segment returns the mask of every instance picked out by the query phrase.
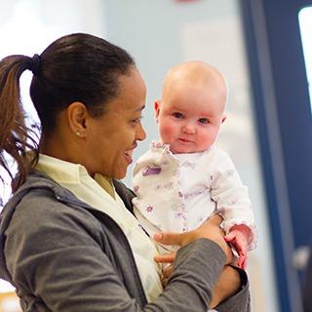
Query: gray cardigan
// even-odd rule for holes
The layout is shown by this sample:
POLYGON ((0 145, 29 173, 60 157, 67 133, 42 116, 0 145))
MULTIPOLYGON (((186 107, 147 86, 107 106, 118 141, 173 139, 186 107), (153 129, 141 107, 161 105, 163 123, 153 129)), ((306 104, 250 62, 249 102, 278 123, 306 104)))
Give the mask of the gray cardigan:
MULTIPOLYGON (((163 311, 182 312, 199 311, 206 312, 211 298, 211 292, 225 262, 225 255, 216 243, 205 239, 201 239, 180 249, 177 255, 174 271, 168 285, 162 294, 152 304, 147 302, 130 246, 123 232, 112 218, 77 199, 72 193, 41 173, 35 172, 30 174, 26 182, 15 194, 2 211, 0 229, 0 277, 10 282, 16 287, 23 311, 39 312, 44 311, 78 312, 131 311, 163 311)), ((244 271, 240 271, 243 288, 236 295, 220 305, 218 311, 238 312, 250 311, 248 280, 244 271)), ((121 182, 115 181, 116 190, 124 201, 127 208, 131 210, 131 198, 133 194, 121 182)))

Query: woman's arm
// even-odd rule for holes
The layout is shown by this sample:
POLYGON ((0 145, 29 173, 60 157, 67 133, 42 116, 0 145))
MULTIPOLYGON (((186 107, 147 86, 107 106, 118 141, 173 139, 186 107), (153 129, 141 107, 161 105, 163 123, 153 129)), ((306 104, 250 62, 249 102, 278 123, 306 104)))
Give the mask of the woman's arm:
POLYGON ((241 284, 240 277, 238 273, 235 269, 228 265, 226 265, 223 269, 219 278, 213 289, 213 296, 210 304, 210 308, 214 308, 222 302, 236 294, 240 289, 241 288, 241 284))
MULTIPOLYGON (((228 265, 218 272, 218 279, 210 289, 209 292, 209 297, 210 307, 217 307, 218 311, 239 312, 250 311, 250 305, 248 279, 246 273, 238 268, 233 266, 228 265), (214 293, 210 293, 212 289, 214 293)), ((221 220, 220 216, 216 215, 206 222, 196 230, 190 232, 186 232, 182 234, 168 233, 162 233, 156 236, 156 240, 162 243, 182 245, 199 236, 214 240, 223 250, 226 255, 226 263, 231 263, 233 255, 223 238, 223 231, 218 226, 221 220)), ((172 262, 175 258, 171 256, 158 256, 154 258, 158 262, 172 262)), ((216 269, 216 257, 214 260, 214 255, 211 255, 210 269, 216 269)), ((167 284, 170 284, 171 276, 168 280, 167 284)))
MULTIPOLYGON (((104 252, 104 244, 111 244, 100 239, 101 233, 98 222, 85 209, 76 210, 51 198, 47 200, 46 196, 40 201, 37 196, 33 198, 24 199, 16 209, 10 224, 6 231, 5 253, 7 265, 19 294, 27 305, 53 311, 81 312, 90 311, 96 312, 125 311, 155 311, 167 310, 179 312, 206 312, 210 303, 212 291, 225 263, 229 261, 220 247, 208 238, 218 240, 216 232, 210 236, 205 234, 203 239, 203 233, 194 232, 189 235, 179 234, 179 240, 184 246, 178 251, 172 276, 167 288, 155 301, 142 307, 139 298, 130 296, 118 271, 118 266, 112 257, 104 252)), ((121 254, 128 258, 129 265, 128 270, 129 275, 136 268, 126 249, 130 246, 124 245, 120 250, 121 254)))

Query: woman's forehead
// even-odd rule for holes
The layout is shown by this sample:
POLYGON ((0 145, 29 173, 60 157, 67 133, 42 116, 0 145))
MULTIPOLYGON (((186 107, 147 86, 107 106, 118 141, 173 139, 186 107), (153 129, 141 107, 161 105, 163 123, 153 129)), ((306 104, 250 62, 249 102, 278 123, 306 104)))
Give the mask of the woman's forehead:
POLYGON ((129 75, 123 75, 119 77, 119 92, 116 98, 115 98, 108 103, 107 108, 109 110, 115 110, 131 112, 135 113, 141 111, 145 108, 146 96, 146 88, 145 83, 140 74, 136 68, 131 71, 129 75))

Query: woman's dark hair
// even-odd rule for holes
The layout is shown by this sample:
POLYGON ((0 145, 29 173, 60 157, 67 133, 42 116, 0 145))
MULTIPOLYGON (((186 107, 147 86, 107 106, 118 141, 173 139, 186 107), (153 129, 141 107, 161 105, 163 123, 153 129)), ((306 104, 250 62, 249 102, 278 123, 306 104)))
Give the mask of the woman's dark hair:
POLYGON ((88 34, 78 33, 62 37, 57 40, 47 47, 42 54, 31 57, 20 55, 8 56, 0 61, 0 162, 13 180, 13 174, 8 164, 6 154, 10 155, 16 162, 18 167, 18 173, 14 180, 13 191, 17 189, 25 180, 29 171, 38 160, 38 145, 32 134, 25 124, 24 112, 20 99, 20 90, 19 79, 24 70, 28 69, 34 72, 30 88, 30 95, 39 117, 41 124, 41 132, 46 136, 52 133, 56 125, 58 114, 73 102, 78 101, 84 103, 92 116, 97 117, 105 113, 105 104, 119 95, 119 76, 128 75, 135 64, 131 56, 124 50, 100 38, 88 34), (34 157, 30 160, 26 154, 27 150, 34 151, 34 157))

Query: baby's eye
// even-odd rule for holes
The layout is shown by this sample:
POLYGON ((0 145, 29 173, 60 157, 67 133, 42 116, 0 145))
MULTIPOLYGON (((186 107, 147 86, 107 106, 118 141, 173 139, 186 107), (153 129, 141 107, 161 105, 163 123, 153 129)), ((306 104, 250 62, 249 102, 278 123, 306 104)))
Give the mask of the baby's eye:
POLYGON ((175 118, 180 119, 182 119, 184 117, 182 113, 176 112, 172 114, 175 118))
POLYGON ((208 124, 209 122, 210 121, 206 118, 201 118, 197 121, 199 121, 199 123, 204 124, 208 124))

